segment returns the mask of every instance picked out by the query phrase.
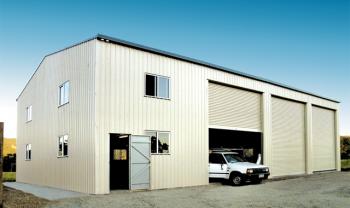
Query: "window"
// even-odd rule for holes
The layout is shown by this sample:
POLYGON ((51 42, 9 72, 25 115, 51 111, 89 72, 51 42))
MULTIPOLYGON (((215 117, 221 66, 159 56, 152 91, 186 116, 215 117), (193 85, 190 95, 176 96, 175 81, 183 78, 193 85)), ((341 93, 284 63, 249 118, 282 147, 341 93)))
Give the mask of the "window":
POLYGON ((146 131, 146 135, 147 135, 151 137, 151 153, 156 154, 169 154, 170 152, 170 147, 169 149, 170 143, 170 132, 151 131, 146 131))
POLYGON ((66 82, 59 86, 59 105, 63 105, 69 102, 69 81, 66 82))
POLYGON ((170 92, 169 85, 170 80, 168 77, 156 75, 146 74, 146 88, 145 92, 147 96, 150 96, 160 98, 169 99, 170 97, 170 95, 169 90, 170 92))
POLYGON ((156 76, 150 75, 147 74, 146 77, 146 95, 152 96, 156 96, 156 76))
POLYGON ((68 156, 68 135, 63 135, 65 136, 60 136, 58 140, 58 157, 64 157, 68 156))
POLYGON ((165 77, 158 77, 157 94, 158 97, 163 98, 167 98, 168 100, 169 96, 169 78, 165 77))
POLYGON ((31 105, 27 107, 26 110, 26 120, 27 122, 32 120, 32 106, 31 105))
POLYGON ((243 159, 239 156, 234 154, 224 154, 224 156, 226 159, 228 163, 244 162, 248 162, 247 161, 243 159))
POLYGON ((25 160, 31 160, 31 144, 26 144, 25 149, 25 160))
POLYGON ((150 136, 151 138, 151 153, 157 153, 157 132, 148 131, 147 133, 146 131, 146 135, 150 136))
POLYGON ((209 162, 215 164, 224 164, 226 163, 222 155, 220 154, 210 154, 209 157, 209 162))

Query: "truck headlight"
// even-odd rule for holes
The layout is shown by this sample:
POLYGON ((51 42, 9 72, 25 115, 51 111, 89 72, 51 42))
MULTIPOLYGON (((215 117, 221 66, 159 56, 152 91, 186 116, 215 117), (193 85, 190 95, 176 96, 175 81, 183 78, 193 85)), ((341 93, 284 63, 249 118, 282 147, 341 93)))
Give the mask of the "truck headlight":
POLYGON ((253 169, 247 169, 246 173, 247 171, 247 174, 252 174, 253 173, 253 169))
POLYGON ((265 168, 265 172, 269 172, 269 168, 265 168))

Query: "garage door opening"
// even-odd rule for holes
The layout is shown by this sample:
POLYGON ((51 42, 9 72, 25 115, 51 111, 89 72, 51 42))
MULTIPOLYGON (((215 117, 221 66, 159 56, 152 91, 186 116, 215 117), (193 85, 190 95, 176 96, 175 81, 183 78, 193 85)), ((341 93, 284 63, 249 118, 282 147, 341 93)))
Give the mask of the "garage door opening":
POLYGON ((209 130, 209 149, 224 148, 233 149, 244 157, 247 161, 255 163, 257 160, 260 153, 262 157, 262 133, 260 132, 236 131, 238 130, 213 129, 211 127, 209 130))

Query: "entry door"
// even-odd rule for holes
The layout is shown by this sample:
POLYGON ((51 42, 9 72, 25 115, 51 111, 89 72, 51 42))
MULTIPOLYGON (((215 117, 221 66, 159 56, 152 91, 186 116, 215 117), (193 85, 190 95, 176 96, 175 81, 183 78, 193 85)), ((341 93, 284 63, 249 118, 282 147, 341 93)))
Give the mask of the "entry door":
POLYGON ((129 189, 129 135, 114 134, 110 134, 110 190, 119 189, 129 189))
POLYGON ((142 189, 150 189, 150 162, 151 148, 151 144, 150 137, 148 136, 139 136, 133 135, 131 136, 130 145, 130 188, 131 190, 142 189))

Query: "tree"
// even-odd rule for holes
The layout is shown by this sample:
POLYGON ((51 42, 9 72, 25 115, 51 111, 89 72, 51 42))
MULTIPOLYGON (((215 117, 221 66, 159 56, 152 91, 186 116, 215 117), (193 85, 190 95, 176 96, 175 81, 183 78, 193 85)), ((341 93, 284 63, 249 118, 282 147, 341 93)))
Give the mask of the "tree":
POLYGON ((350 159, 350 136, 343 136, 340 138, 341 154, 341 159, 350 159))

